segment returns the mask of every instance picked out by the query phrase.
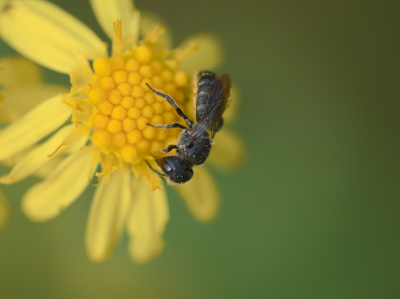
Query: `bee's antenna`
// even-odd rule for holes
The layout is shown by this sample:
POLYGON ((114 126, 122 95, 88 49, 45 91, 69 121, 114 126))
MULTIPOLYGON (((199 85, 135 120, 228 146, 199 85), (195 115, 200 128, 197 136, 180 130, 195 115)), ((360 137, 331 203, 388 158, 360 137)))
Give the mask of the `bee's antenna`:
POLYGON ((145 161, 151 170, 157 174, 162 177, 166 177, 166 175, 164 174, 159 173, 159 172, 152 168, 152 167, 146 159, 145 161))

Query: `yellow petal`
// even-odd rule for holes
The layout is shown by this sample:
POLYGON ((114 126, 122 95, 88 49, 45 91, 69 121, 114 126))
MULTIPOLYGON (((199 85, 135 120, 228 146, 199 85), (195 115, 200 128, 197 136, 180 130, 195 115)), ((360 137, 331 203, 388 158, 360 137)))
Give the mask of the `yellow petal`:
POLYGON ((49 160, 32 175, 36 177, 38 178, 43 179, 44 179, 50 175, 59 164, 63 161, 64 157, 60 156, 56 156, 55 158, 49 160))
POLYGON ((225 127, 223 127, 216 135, 214 140, 215 144, 213 145, 208 161, 214 165, 222 169, 227 170, 232 170, 236 169, 242 165, 245 159, 246 154, 244 143, 241 137, 232 131, 225 127))
POLYGON ((112 40, 114 36, 114 29, 113 25, 116 20, 122 20, 122 32, 123 36, 125 36, 133 33, 132 22, 132 16, 134 9, 133 1, 131 0, 105 1, 103 0, 90 0, 91 5, 95 15, 104 32, 108 35, 108 37, 112 40))
POLYGON ((6 89, 2 92, 5 98, 2 109, 0 109, 0 122, 7 123, 15 121, 19 119, 29 111, 35 107, 42 102, 54 95, 62 92, 66 92, 69 90, 64 86, 58 85, 36 84, 32 84, 28 85, 19 85, 10 87, 6 89))
POLYGON ((92 153, 87 150, 82 150, 65 158, 61 164, 42 182, 35 185, 26 192, 22 199, 22 209, 28 218, 36 222, 46 221, 55 217, 63 210, 69 206, 86 188, 89 182, 87 175, 91 161, 92 153))
POLYGON ((120 238, 126 223, 126 220, 131 202, 132 194, 130 172, 118 169, 112 174, 108 186, 105 180, 101 180, 100 185, 96 190, 90 211, 86 231, 85 243, 88 255, 93 262, 98 262, 103 261, 111 257, 113 250, 120 238))
POLYGON ((140 31, 141 37, 145 38, 153 31, 156 25, 158 25, 164 28, 165 30, 158 40, 166 43, 167 48, 171 48, 171 47, 173 43, 173 35, 172 31, 164 19, 163 19, 158 15, 151 12, 145 11, 141 11, 140 31))
POLYGON ((53 159, 59 152, 49 158, 49 154, 53 153, 56 148, 60 145, 66 135, 70 132, 75 129, 73 125, 69 125, 61 129, 53 136, 45 142, 37 147, 33 150, 26 154, 15 166, 9 174, 4 176, 0 177, 0 183, 7 184, 11 184, 19 181, 31 175, 35 172, 48 161, 53 159))
POLYGON ((7 222, 9 218, 11 210, 10 206, 2 190, 0 190, 0 228, 4 227, 4 226, 7 222))
POLYGON ((222 63, 224 59, 224 51, 221 39, 217 36, 212 33, 200 33, 194 34, 185 39, 179 46, 180 48, 184 49, 194 42, 199 46, 198 50, 184 59, 182 65, 182 69, 190 74, 200 70, 213 70, 219 67, 222 63))
POLYGON ((196 219, 200 221, 207 222, 213 220, 217 214, 219 210, 220 202, 220 197, 217 188, 211 175, 203 168, 197 168, 192 179, 186 183, 175 187, 175 190, 182 196, 186 203, 189 209, 196 218, 196 219))
POLYGON ((15 85, 24 84, 31 84, 40 83, 43 79, 43 74, 42 70, 38 65, 27 59, 20 56, 11 56, 7 57, 0 58, 0 66, 4 67, 4 71, 0 73, 0 83, 3 87, 7 87, 15 85))
POLYGON ((0 132, 0 159, 6 158, 18 152, 40 140, 59 127, 71 116, 71 108, 62 103, 60 96, 56 96, 45 101, 25 115, 23 118, 15 122, 0 132))
POLYGON ((74 67, 78 66, 86 56, 92 56, 97 52, 102 50, 104 46, 101 40, 84 24, 63 10, 47 1, 20 0, 16 0, 11 3, 11 8, 0 16, 0 34, 3 39, 23 55, 42 65, 59 72, 67 73, 74 67))
POLYGON ((129 252, 132 259, 139 263, 144 263, 149 261, 160 254, 164 247, 164 242, 162 238, 166 225, 169 220, 169 213, 167 199, 164 187, 153 192, 151 190, 143 178, 135 178, 133 185, 133 202, 128 220, 128 233, 130 237, 129 244, 129 252))

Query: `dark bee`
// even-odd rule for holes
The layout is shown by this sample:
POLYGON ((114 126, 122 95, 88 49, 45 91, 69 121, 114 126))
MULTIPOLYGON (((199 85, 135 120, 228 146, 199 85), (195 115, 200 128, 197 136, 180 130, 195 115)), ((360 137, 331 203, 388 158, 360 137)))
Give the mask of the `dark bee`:
POLYGON ((175 109, 178 115, 185 120, 187 127, 175 122, 168 125, 159 126, 149 125, 155 128, 163 128, 165 129, 178 128, 184 129, 177 145, 169 145, 166 149, 160 150, 165 154, 176 148, 176 155, 159 158, 154 160, 161 169, 163 173, 159 173, 148 164, 151 169, 159 175, 167 178, 172 182, 180 184, 189 181, 193 175, 193 166, 203 164, 209 155, 212 145, 212 141, 216 133, 221 129, 223 122, 222 116, 226 108, 230 94, 231 81, 229 75, 225 74, 219 77, 214 73, 207 71, 198 72, 196 86, 197 84, 196 110, 195 114, 196 122, 192 122, 183 112, 176 103, 170 96, 155 90, 147 84, 148 87, 156 94, 165 98, 175 109))

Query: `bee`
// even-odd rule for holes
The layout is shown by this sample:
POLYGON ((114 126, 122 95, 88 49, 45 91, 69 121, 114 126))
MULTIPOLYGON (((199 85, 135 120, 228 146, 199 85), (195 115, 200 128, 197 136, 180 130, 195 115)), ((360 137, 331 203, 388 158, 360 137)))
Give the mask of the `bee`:
POLYGON ((171 124, 158 126, 146 124, 155 128, 171 129, 172 128, 179 128, 183 129, 177 145, 170 145, 160 152, 167 153, 176 148, 176 154, 171 156, 167 156, 154 160, 161 169, 163 173, 154 170, 148 162, 147 163, 152 170, 160 176, 166 178, 172 182, 180 184, 187 182, 193 177, 193 166, 203 164, 209 155, 215 134, 220 130, 223 124, 223 120, 222 116, 227 106, 230 95, 231 81, 230 76, 226 74, 220 76, 208 71, 202 71, 197 74, 196 87, 197 91, 195 107, 196 109, 195 114, 196 122, 192 122, 183 112, 173 99, 173 98, 152 88, 146 83, 150 90, 157 95, 165 98, 175 109, 179 117, 185 120, 187 127, 177 122, 171 124))

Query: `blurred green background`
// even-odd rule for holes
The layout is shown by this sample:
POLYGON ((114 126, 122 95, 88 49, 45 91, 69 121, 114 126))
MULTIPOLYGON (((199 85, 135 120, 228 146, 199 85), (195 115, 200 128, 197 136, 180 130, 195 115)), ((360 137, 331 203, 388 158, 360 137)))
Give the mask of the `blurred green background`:
MULTIPOLYGON (((85 253, 83 240, 87 214, 94 188, 89 188, 79 200, 54 220, 38 224, 31 223, 20 213, 19 204, 23 190, 37 181, 33 178, 3 189, 13 204, 13 216, 6 229, 0 232, 0 298, 192 298, 400 298, 400 152, 399 55, 400 1, 221 1, 217 0, 177 1, 136 0, 136 7, 159 14, 168 21, 178 42, 194 31, 209 30, 221 36, 226 46, 226 62, 219 72, 229 73, 242 91, 241 116, 235 127, 243 136, 248 148, 248 158, 244 168, 235 173, 213 171, 223 196, 222 210, 217 220, 207 225, 196 222, 173 190, 168 189, 171 217, 165 236, 167 244, 164 254, 147 265, 136 265, 128 258, 126 237, 116 249, 113 259, 101 264, 91 264, 85 253)), ((52 1, 82 20, 105 39, 87 1, 71 1, 52 1)), ((48 71, 47 76, 49 82, 68 83, 68 78, 48 71)), ((1 55, 14 53, 9 47, 0 43, 1 55)))

